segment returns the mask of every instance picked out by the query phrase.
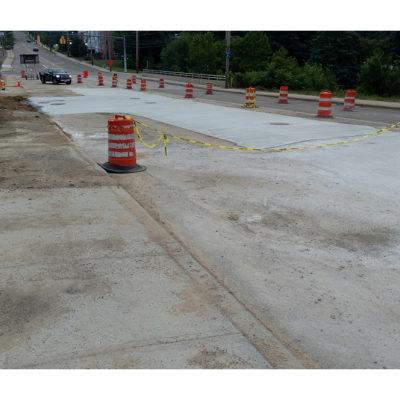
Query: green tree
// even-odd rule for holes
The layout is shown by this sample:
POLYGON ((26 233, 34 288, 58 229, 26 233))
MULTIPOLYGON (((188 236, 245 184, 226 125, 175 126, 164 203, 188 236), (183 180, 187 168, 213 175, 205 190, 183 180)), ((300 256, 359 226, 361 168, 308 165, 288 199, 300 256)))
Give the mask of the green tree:
POLYGON ((237 53, 236 57, 238 58, 239 70, 243 72, 264 70, 266 67, 268 58, 271 54, 271 48, 267 37, 262 31, 249 31, 242 39, 236 51, 237 53))
POLYGON ((385 58, 382 52, 377 52, 362 65, 360 73, 358 77, 358 90, 367 94, 387 96, 400 95, 400 66, 390 58, 385 58))
POLYGON ((4 33, 3 44, 5 49, 9 49, 10 50, 14 48, 14 41, 15 43, 13 32, 11 31, 5 31, 4 33))
POLYGON ((206 74, 208 73, 215 74, 217 70, 218 62, 218 51, 212 32, 208 32, 205 34, 199 34, 194 36, 189 45, 189 68, 190 72, 206 74))
POLYGON ((357 75, 360 70, 363 50, 362 45, 361 38, 356 32, 334 31, 327 32, 319 32, 312 41, 310 60, 311 63, 316 63, 320 64, 325 68, 331 70, 336 76, 340 85, 346 88, 350 88, 355 86, 357 75))
POLYGON ((389 40, 390 48, 390 54, 393 58, 395 60, 400 60, 400 31, 395 31, 393 32, 392 32, 389 40))
POLYGON ((174 39, 162 50, 161 55, 161 68, 165 70, 171 71, 184 72, 188 72, 189 46, 192 39, 192 33, 184 32, 174 39))
POLYGON ((300 66, 302 66, 309 60, 310 56, 310 48, 312 39, 316 36, 316 32, 302 31, 268 31, 264 32, 268 37, 272 52, 276 52, 282 45, 288 52, 289 56, 294 57, 297 61, 300 66))

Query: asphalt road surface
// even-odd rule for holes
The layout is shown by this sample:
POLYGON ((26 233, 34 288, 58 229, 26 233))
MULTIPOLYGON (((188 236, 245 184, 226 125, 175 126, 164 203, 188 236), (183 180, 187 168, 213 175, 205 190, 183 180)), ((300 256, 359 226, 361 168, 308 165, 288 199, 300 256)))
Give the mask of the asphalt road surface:
MULTIPOLYGON (((351 112, 343 111, 343 104, 332 104, 332 115, 336 118, 351 123, 375 125, 389 125, 399 122, 400 118, 399 111, 395 109, 387 109, 379 107, 362 106, 356 104, 355 110, 351 112)), ((98 87, 97 75, 100 69, 91 67, 90 63, 84 64, 68 57, 64 57, 38 46, 40 63, 37 68, 42 71, 47 67, 56 67, 66 69, 73 77, 73 86, 77 85, 77 74, 83 75, 83 70, 88 71, 89 77, 83 79, 82 87, 98 87)), ((258 95, 256 106, 285 114, 311 118, 316 117, 318 102, 314 101, 291 99, 289 87, 289 104, 279 104, 276 98, 258 95)), ((214 90, 212 96, 205 94, 206 90, 194 88, 194 98, 215 102, 236 105, 243 105, 245 100, 244 94, 232 92, 214 90)), ((15 38, 15 45, 14 49, 15 59, 13 65, 15 70, 4 74, 19 74, 25 65, 19 65, 19 55, 28 53, 32 54, 35 43, 27 43, 27 36, 25 32, 14 32, 15 38)), ((165 82, 165 88, 160 88, 157 79, 146 78, 147 82, 147 89, 153 92, 178 96, 184 96, 186 87, 181 83, 169 84, 165 82)), ((112 83, 113 72, 103 69, 104 85, 110 87, 112 83)), ((122 73, 118 72, 119 87, 125 87, 126 79, 132 77, 132 73, 122 73)), ((141 74, 135 74, 140 80, 141 74)), ((38 87, 42 82, 36 81, 38 87)), ((136 88, 140 85, 139 79, 136 88)))

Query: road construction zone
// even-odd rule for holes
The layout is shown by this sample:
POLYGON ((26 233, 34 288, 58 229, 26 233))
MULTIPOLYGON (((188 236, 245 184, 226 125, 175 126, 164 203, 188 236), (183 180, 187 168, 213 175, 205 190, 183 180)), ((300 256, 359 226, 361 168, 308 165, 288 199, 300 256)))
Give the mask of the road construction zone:
MULTIPOLYGON (((400 122, 379 130, 373 133, 345 141, 328 143, 324 144, 307 146, 297 147, 285 147, 265 148, 243 147, 235 147, 216 145, 192 140, 164 133, 145 124, 137 120, 133 120, 136 133, 141 143, 148 148, 155 148, 161 141, 163 138, 164 142, 165 153, 167 156, 167 145, 169 138, 182 141, 196 145, 228 150, 249 151, 279 152, 298 150, 304 150, 320 148, 331 146, 335 146, 353 143, 372 137, 393 129, 397 130, 398 126, 400 122), (143 139, 138 127, 140 125, 156 132, 161 135, 156 142, 151 145, 147 144, 143 139)), ((130 116, 125 118, 133 119, 130 116)))

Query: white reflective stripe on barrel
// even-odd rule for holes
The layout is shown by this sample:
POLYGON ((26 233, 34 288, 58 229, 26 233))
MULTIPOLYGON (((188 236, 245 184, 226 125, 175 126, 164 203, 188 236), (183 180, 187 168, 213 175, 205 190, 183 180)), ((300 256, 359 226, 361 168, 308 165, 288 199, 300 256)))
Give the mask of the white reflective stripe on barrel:
POLYGON ((324 111, 328 111, 329 110, 330 112, 331 108, 329 107, 318 107, 318 110, 324 111))
POLYGON ((119 158, 134 157, 135 155, 135 153, 133 152, 118 152, 108 151, 109 158, 110 157, 119 158))
POLYGON ((123 130, 132 129, 132 127, 128 125, 126 126, 116 126, 108 125, 108 128, 111 129, 123 131, 123 130))
POLYGON ((130 149, 134 149, 135 147, 135 143, 129 143, 131 144, 123 143, 109 143, 108 146, 109 149, 122 150, 130 149))
POLYGON ((134 134, 122 135, 116 135, 108 133, 108 139, 111 140, 119 141, 124 140, 133 140, 134 138, 134 134))

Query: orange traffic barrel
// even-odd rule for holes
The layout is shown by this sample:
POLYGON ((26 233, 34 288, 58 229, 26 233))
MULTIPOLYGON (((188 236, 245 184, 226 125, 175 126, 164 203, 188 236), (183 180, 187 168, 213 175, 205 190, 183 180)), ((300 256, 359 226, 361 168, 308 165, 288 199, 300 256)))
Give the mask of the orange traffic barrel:
POLYGON ((86 78, 88 77, 88 71, 83 71, 83 77, 86 78))
POLYGON ((278 103, 288 103, 288 86, 281 86, 279 96, 278 103))
POLYGON ((128 117, 120 115, 115 115, 115 118, 108 119, 108 162, 104 163, 102 166, 105 170, 110 172, 125 173, 144 171, 146 168, 137 164, 136 159, 136 152, 134 136, 134 123, 132 119, 128 117))
POLYGON ((320 93, 318 108, 318 112, 317 116, 320 117, 331 117, 332 97, 332 93, 326 90, 321 92, 320 93))
POLYGON ((213 86, 212 82, 207 82, 207 87, 206 94, 213 94, 213 86))
POLYGON ((101 72, 98 72, 98 86, 104 86, 104 82, 103 77, 101 72))
POLYGON ((82 77, 79 73, 77 76, 77 83, 84 83, 82 81, 82 77))
POLYGON ((165 79, 161 78, 159 80, 159 88, 164 88, 164 80, 165 79))
POLYGON ((126 89, 132 89, 132 80, 129 78, 127 78, 127 82, 126 89))
POLYGON ((246 93, 245 106, 249 106, 250 102, 249 104, 250 92, 250 88, 246 88, 246 93))
POLYGON ((345 95, 344 104, 343 110, 348 111, 353 111, 355 108, 355 90, 351 89, 349 90, 347 90, 345 95))
POLYGON ((250 87, 246 89, 246 99, 245 106, 248 107, 255 108, 256 106, 256 89, 252 87, 250 87))
POLYGON ((21 70, 21 78, 26 78, 25 73, 25 71, 23 70, 21 70))
POLYGON ((193 98, 193 84, 191 84, 190 82, 186 84, 185 97, 186 98, 193 98))
POLYGON ((114 76, 112 78, 112 88, 116 88, 117 86, 117 78, 118 77, 114 76))
POLYGON ((147 89, 146 85, 146 81, 145 79, 141 79, 141 86, 140 91, 146 91, 147 89))
POLYGON ((134 75, 132 75, 132 83, 134 84, 138 83, 136 81, 136 76, 134 75))

